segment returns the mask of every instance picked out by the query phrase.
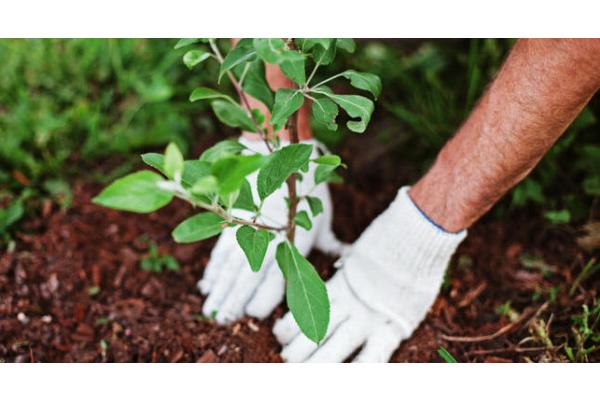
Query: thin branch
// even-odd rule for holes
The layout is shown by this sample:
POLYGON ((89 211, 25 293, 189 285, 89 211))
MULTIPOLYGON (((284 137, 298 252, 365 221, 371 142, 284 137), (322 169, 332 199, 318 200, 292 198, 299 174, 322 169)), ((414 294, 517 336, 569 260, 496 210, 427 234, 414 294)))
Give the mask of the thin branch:
POLYGON ((320 65, 320 61, 316 63, 315 66, 309 76, 305 84, 305 85, 307 88, 313 78, 316 72, 320 65))
MULTIPOLYGON (((235 89, 242 102, 242 104, 246 109, 252 121, 256 131, 256 133, 260 135, 264 142, 269 152, 274 152, 265 134, 259 125, 253 113, 247 97, 240 84, 235 77, 231 71, 227 71, 227 75, 235 89)), ((222 64, 224 59, 218 47, 212 38, 209 43, 219 63, 222 64)))
MULTIPOLYGON (((299 202, 296 185, 297 177, 297 173, 293 173, 288 177, 287 181, 289 200, 287 234, 288 241, 294 244, 296 226, 295 219, 297 211, 297 207, 299 202)), ((299 139, 297 130, 299 115, 299 109, 290 118, 288 126, 290 143, 299 143, 299 139)), ((293 49, 294 45, 292 40, 289 45, 293 49)))
POLYGON ((214 213, 218 215, 228 222, 233 223, 240 225, 246 225, 254 227, 258 229, 268 230, 278 232, 282 232, 287 230, 287 227, 276 227, 264 224, 258 223, 255 221, 249 221, 238 218, 232 216, 228 213, 220 206, 218 204, 210 205, 194 199, 189 196, 187 192, 183 191, 176 191, 175 194, 177 197, 190 203, 194 206, 201 208, 214 213))

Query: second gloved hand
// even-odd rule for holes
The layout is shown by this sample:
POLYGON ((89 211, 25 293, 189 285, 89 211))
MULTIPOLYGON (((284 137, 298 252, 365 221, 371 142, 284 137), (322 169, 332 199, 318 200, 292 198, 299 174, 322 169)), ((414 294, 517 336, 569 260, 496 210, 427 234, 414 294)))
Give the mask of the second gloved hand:
MULTIPOLYGON (((281 272, 275 261, 275 250, 281 238, 274 239, 269 246, 260 271, 255 272, 251 270, 247 260, 236 239, 236 228, 228 228, 223 231, 214 248, 202 278, 197 284, 202 294, 208 295, 203 306, 203 314, 208 317, 214 315, 217 322, 223 324, 236 320, 245 315, 261 318, 268 316, 284 297, 285 283, 281 272)), ((322 183, 315 187, 314 182, 314 166, 311 162, 309 171, 297 185, 298 195, 309 195, 320 199, 323 205, 323 212, 312 219, 313 227, 308 231, 300 227, 296 228, 296 247, 305 257, 313 247, 330 254, 339 255, 343 245, 336 239, 331 230, 332 210, 331 201, 327 185, 322 183)), ((288 212, 286 200, 288 196, 287 186, 285 185, 265 200, 261 214, 257 221, 273 226, 286 226, 288 212)), ((252 151, 263 154, 269 154, 266 145, 261 141, 253 141, 242 137, 239 141, 252 151)), ((254 198, 258 198, 256 187, 257 173, 248 176, 254 198)), ((252 217, 252 213, 242 210, 234 210, 233 214, 238 217, 248 219, 252 217)), ((313 158, 317 157, 316 140, 301 142, 313 145, 313 158)), ((309 210, 306 200, 299 204, 298 210, 309 210)))
POLYGON ((409 337, 423 319, 437 296, 449 261, 456 248, 466 235, 466 231, 449 233, 436 226, 417 208, 408 195, 409 187, 404 187, 386 211, 376 218, 341 260, 341 269, 326 283, 331 305, 331 315, 326 338, 319 347, 301 334, 290 312, 276 323, 273 330, 279 342, 283 345, 282 358, 289 362, 342 362, 362 346, 362 350, 353 361, 366 362, 384 362, 388 360, 401 341, 409 337))

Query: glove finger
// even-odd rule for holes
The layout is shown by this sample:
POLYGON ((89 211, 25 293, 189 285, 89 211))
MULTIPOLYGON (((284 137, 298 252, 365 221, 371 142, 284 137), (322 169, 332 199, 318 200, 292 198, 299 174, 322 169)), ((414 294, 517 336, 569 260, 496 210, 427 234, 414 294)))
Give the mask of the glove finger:
POLYGON ((283 317, 276 321, 273 328, 273 332, 277 339, 279 343, 285 346, 289 343, 299 334, 300 330, 291 313, 292 312, 287 312, 283 317))
POLYGON ((202 278, 197 284, 199 289, 203 295, 208 295, 222 270, 224 265, 227 265, 228 259, 234 250, 237 243, 235 238, 233 235, 234 231, 231 229, 226 229, 221 235, 211 253, 209 261, 206 266, 202 278))
POLYGON ((363 348, 358 355, 354 358, 353 362, 360 362, 381 363, 389 361, 390 358, 404 337, 400 329, 390 323, 385 323, 376 329, 368 338, 363 348))
POLYGON ((342 324, 329 339, 328 339, 308 358, 307 362, 342 362, 347 358, 358 348, 363 344, 366 339, 370 326, 369 320, 361 320, 351 319, 342 324))
POLYGON ((222 270, 214 283, 210 293, 206 299, 203 306, 203 314, 209 318, 216 310, 218 316, 219 308, 226 298, 234 284, 244 261, 237 252, 233 252, 231 257, 227 259, 227 264, 219 266, 222 270))
POLYGON ((254 293, 246 308, 246 313, 247 315, 261 319, 266 318, 282 300, 284 296, 285 286, 285 282, 282 273, 273 261, 268 267, 265 278, 254 293))
MULTIPOLYGON (((318 347, 303 334, 298 327, 296 322, 293 318, 292 314, 288 312, 285 318, 291 318, 291 324, 294 324, 296 335, 290 339, 289 343, 282 351, 281 355, 284 360, 290 362, 304 362, 318 347)), ((341 302, 340 304, 332 303, 330 320, 327 333, 323 341, 327 342, 331 336, 332 337, 336 335, 338 330, 345 324, 349 316, 349 311, 341 302)))
POLYGON ((246 305, 262 282, 265 276, 265 266, 257 272, 252 271, 247 262, 244 262, 238 274, 235 278, 235 281, 227 296, 219 308, 216 318, 217 322, 221 324, 225 324, 233 321, 243 316, 246 305))

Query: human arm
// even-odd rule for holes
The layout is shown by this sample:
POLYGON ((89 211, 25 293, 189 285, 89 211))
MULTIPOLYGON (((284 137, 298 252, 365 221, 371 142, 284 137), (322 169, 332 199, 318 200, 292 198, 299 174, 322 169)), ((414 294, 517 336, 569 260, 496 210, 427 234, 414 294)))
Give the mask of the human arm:
POLYGON ((443 148, 429 172, 413 186, 409 195, 424 213, 447 231, 456 232, 468 227, 484 214, 510 189, 529 173, 577 116, 600 86, 600 40, 572 40, 568 39, 548 40, 524 39, 515 44, 497 77, 458 132, 443 148))

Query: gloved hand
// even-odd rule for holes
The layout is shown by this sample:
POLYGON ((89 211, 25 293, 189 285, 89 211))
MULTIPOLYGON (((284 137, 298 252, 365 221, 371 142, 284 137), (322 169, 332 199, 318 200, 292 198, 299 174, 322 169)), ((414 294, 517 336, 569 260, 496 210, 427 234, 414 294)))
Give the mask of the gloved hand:
MULTIPOLYGON (((202 294, 208 295, 203 306, 203 314, 208 317, 216 313, 215 320, 222 325, 240 318, 245 314, 259 318, 267 317, 284 297, 285 283, 281 272, 275 261, 275 250, 281 238, 274 239, 270 244, 259 272, 252 271, 236 239, 237 227, 224 229, 213 250, 202 279, 198 283, 198 287, 202 294)), ((324 211, 312 219, 313 227, 308 231, 300 227, 296 227, 296 246, 305 257, 313 247, 333 255, 339 255, 343 246, 335 237, 331 230, 332 212, 332 205, 327 185, 323 183, 315 187, 314 182, 315 165, 310 163, 309 173, 304 174, 304 180, 297 182, 297 194, 302 195, 308 194, 321 199, 324 211)), ((287 184, 265 199, 260 218, 256 222, 277 226, 284 226, 287 222, 288 211, 285 199, 288 195, 287 184)), ((256 153, 269 154, 266 145, 260 140, 254 141, 242 137, 238 141, 256 153)), ((259 198, 257 190, 257 172, 248 177, 255 201, 259 198)), ((237 217, 247 219, 252 218, 252 213, 244 210, 234 210, 233 214, 237 217)), ((301 142, 313 145, 312 159, 317 157, 317 143, 314 139, 301 142)), ((306 210, 310 213, 306 200, 299 203, 298 210, 306 210)), ((282 141, 282 146, 288 144, 282 141)))
POLYGON ((362 350, 353 361, 358 362, 387 362, 402 340, 409 337, 423 319, 438 294, 447 265, 458 244, 466 237, 466 231, 447 233, 435 225, 417 208, 408 195, 409 187, 403 187, 387 210, 374 220, 339 263, 342 267, 327 284, 331 305, 331 313, 328 331, 325 339, 319 347, 301 334, 291 314, 287 314, 275 324, 273 331, 279 341, 283 345, 282 358, 289 362, 342 362, 361 346, 362 350))

